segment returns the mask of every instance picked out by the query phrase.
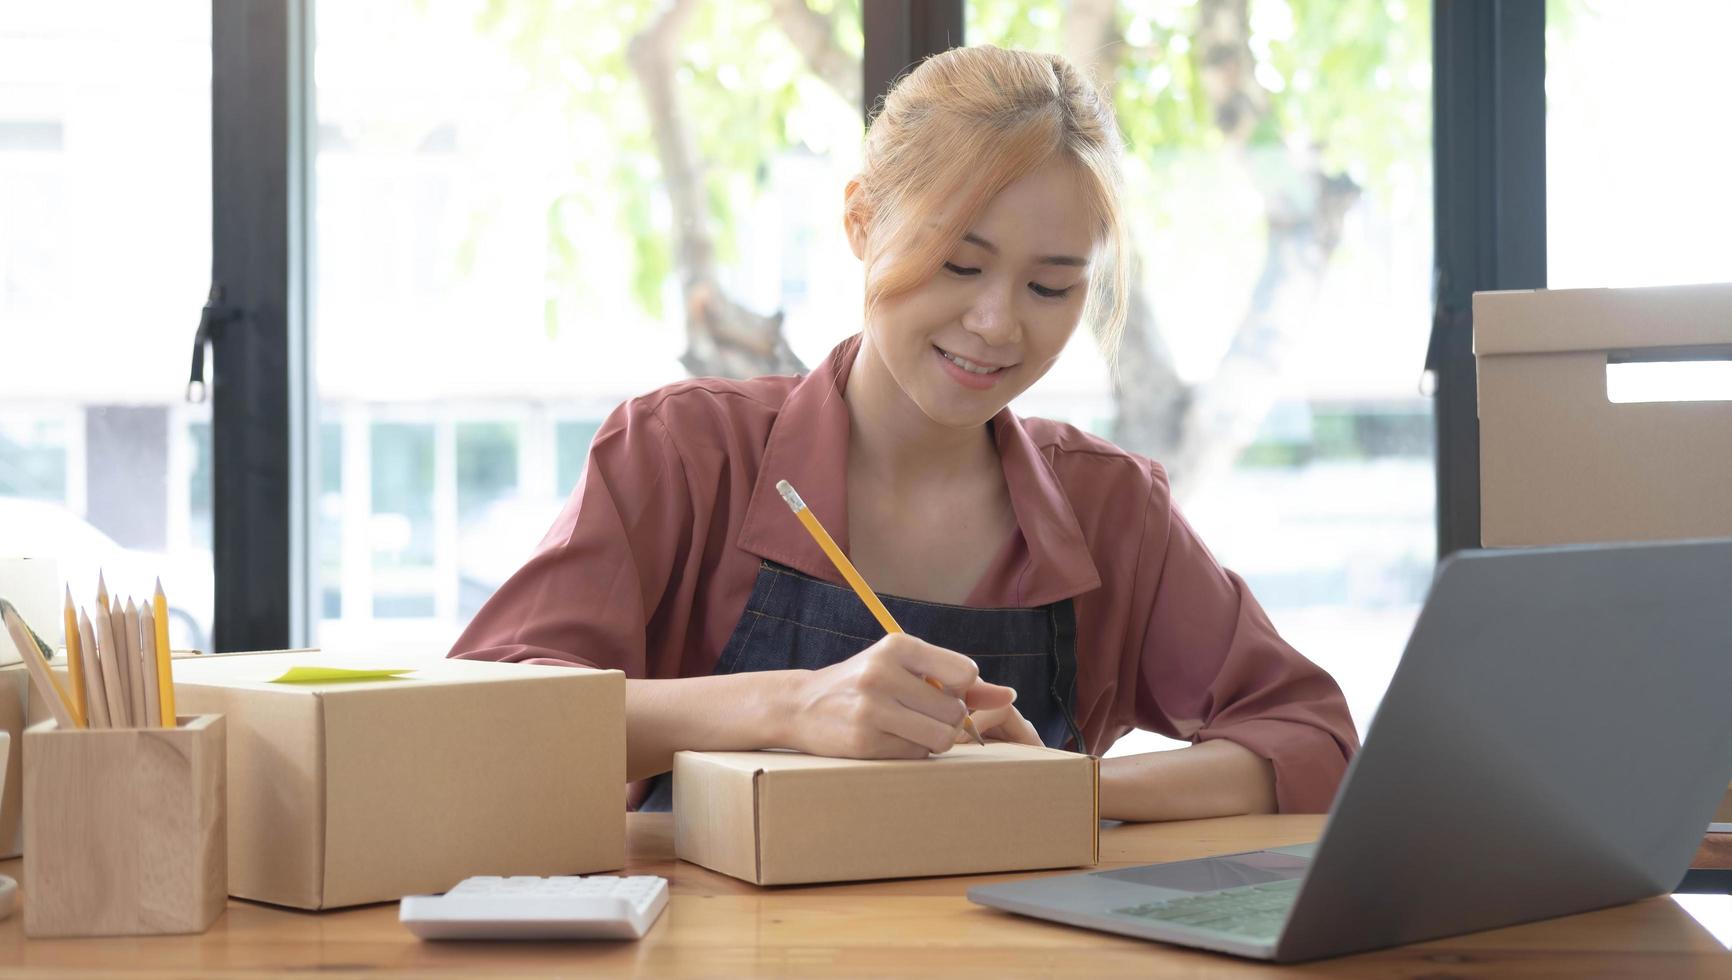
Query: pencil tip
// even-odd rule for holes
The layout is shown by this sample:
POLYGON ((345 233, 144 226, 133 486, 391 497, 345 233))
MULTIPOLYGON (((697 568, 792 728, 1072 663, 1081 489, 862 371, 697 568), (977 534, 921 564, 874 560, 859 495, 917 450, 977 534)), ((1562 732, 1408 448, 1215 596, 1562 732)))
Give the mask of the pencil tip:
POLYGON ((155 581, 155 592, 159 595, 163 593, 163 588, 159 575, 155 581))

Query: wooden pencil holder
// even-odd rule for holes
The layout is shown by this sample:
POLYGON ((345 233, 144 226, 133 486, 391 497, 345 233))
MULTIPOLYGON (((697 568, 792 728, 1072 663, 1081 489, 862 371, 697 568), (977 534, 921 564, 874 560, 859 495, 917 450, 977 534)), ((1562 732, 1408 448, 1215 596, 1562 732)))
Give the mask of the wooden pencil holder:
POLYGON ((22 894, 25 934, 30 937, 144 935, 196 933, 206 931, 226 906, 227 879, 225 723, 221 714, 180 717, 176 728, 58 730, 53 720, 29 727, 24 736, 24 876, 22 894))

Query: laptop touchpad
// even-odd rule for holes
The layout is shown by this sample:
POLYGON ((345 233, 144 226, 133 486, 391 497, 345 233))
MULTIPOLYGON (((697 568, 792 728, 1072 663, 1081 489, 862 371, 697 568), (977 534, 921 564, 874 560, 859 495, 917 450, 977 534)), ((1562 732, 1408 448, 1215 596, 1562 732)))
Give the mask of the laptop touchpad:
POLYGON ((1206 892, 1241 886, 1303 877, 1309 864, 1309 859, 1288 854, 1264 851, 1239 855, 1136 867, 1095 873, 1099 877, 1189 892, 1206 892))

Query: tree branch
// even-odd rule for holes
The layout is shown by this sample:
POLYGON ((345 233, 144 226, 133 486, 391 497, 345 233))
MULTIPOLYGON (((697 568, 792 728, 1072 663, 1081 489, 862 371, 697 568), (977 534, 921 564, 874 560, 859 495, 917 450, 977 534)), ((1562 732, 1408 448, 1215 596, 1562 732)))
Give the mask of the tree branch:
POLYGON ((672 0, 627 46, 627 59, 639 81, 676 227, 676 255, 686 312, 688 345, 681 361, 692 374, 742 377, 798 371, 801 366, 781 334, 782 313, 766 316, 750 311, 728 297, 720 286, 705 200, 703 167, 693 147, 690 128, 684 116, 674 84, 676 66, 675 42, 697 5, 696 0, 672 0))
POLYGON ((1111 92, 1124 43, 1115 26, 1115 0, 1070 0, 1066 8, 1061 41, 1063 55, 1088 77, 1104 92, 1111 92))
POLYGON ((1249 45, 1248 0, 1204 0, 1200 5, 1193 45, 1200 81, 1215 124, 1231 145, 1242 151, 1257 128, 1268 116, 1271 108, 1270 94, 1255 77, 1256 62, 1249 45))
POLYGON ((689 281, 714 277, 714 249, 710 233, 703 185, 704 175, 692 146, 691 135, 673 84, 676 62, 673 49, 679 33, 696 7, 696 0, 671 0, 644 29, 627 43, 627 59, 639 81, 651 124, 652 134, 676 225, 677 261, 683 277, 689 281))
POLYGON ((851 108, 857 109, 862 105, 863 72, 860 60, 845 50, 836 42, 833 16, 822 14, 812 9, 805 0, 768 0, 773 18, 815 76, 822 80, 851 108))

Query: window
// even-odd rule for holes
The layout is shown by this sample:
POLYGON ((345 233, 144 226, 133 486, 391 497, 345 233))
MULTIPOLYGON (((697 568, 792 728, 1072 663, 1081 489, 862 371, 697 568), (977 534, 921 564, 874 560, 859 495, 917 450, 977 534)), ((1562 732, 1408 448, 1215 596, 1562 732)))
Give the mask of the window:
POLYGON ((1547 146, 1547 277, 1550 288, 1640 286, 1732 281, 1732 247, 1728 247, 1726 229, 1732 226, 1732 143, 1720 118, 1728 77, 1723 46, 1732 32, 1732 6, 1683 0, 1641 4, 1598 3, 1587 0, 1553 0, 1547 4, 1546 46, 1547 146))
MULTIPOLYGON (((522 0, 459 5, 360 0, 319 5, 314 40, 310 323, 316 414, 309 462, 316 640, 329 647, 442 653, 466 618, 528 554, 582 474, 585 451, 619 400, 692 373, 760 373, 809 365, 859 322, 861 274, 838 231, 841 188, 858 163, 862 48, 860 0, 552 5, 522 0), (778 339, 760 352, 731 345, 721 323, 778 339)), ((1196 3, 973 0, 966 8, 968 40, 1064 51, 1111 81, 1129 143, 1139 306, 1117 388, 1087 336, 1017 408, 1093 429, 1168 463, 1184 507, 1225 563, 1245 574, 1289 637, 1341 679, 1363 725, 1398 654, 1432 566, 1429 403, 1418 394, 1429 284, 1429 9, 1416 0, 1324 4, 1252 0, 1244 23, 1199 24, 1196 3)), ((71 379, 24 375, 0 393, 0 506, 45 505, 110 538, 104 553, 141 552, 208 597, 212 460, 209 413, 181 401, 186 338, 208 281, 210 7, 89 2, 0 15, 0 337, 14 363, 90 364, 71 379)), ((1554 141, 1596 135, 1571 106, 1603 103, 1586 68, 1640 16, 1562 1, 1553 48, 1554 141)), ((1712 244, 1630 223, 1616 241, 1680 242, 1703 278, 1715 278, 1712 244)), ((1694 180, 1696 214, 1718 215, 1717 183, 1694 180)), ((1713 144, 1681 149, 1673 176, 1714 156, 1713 144)), ((1601 278, 1557 256, 1557 277, 1601 278)), ((1551 215, 1602 213, 1559 197, 1551 215)), ((1554 224, 1554 240, 1608 240, 1554 224)), ((209 599, 190 623, 208 631, 209 599)), ((1623 158, 1601 145, 1603 170, 1623 158)), ((1636 277, 1640 255, 1614 267, 1636 277)))
POLYGON ((859 3, 813 3, 805 13, 774 3, 548 4, 526 0, 466 5, 370 0, 320 4, 315 21, 316 124, 312 367, 321 422, 314 527, 318 642, 329 648, 444 653, 470 615, 533 550, 580 477, 589 442, 619 401, 692 373, 788 370, 815 360, 858 324, 860 272, 840 233, 841 189, 856 167, 861 133, 859 3), (718 317, 775 335, 786 344, 757 361, 719 340, 718 317), (671 156, 657 138, 677 132, 688 152, 671 156))
MULTIPOLYGON (((114 0, 0 6, 0 297, 0 530, 0 555, 56 556, 79 604, 93 602, 99 568, 113 593, 144 598, 159 574, 171 601, 170 641, 177 647, 206 648, 212 619, 209 410, 184 403, 190 340, 210 271, 210 5, 182 0, 141 5, 114 0)), ((59 620, 33 625, 55 639, 63 632, 59 620)))
MULTIPOLYGON (((1362 732, 1391 677, 1429 582, 1435 553, 1431 405, 1418 391, 1427 340, 1431 243, 1430 5, 1414 0, 1321 4, 1251 0, 1246 18, 1201 22, 1199 5, 1172 3, 1060 3, 1055 0, 970 0, 967 41, 1058 51, 1109 84, 1127 143, 1127 205, 1136 253, 1138 303, 1121 352, 1123 385, 1115 389, 1090 338, 1082 335, 1020 408, 1090 428, 1167 465, 1179 504, 1222 563, 1244 576, 1285 637, 1339 680, 1362 732)), ((1165 740, 1133 732, 1114 754, 1148 750, 1165 740)))

